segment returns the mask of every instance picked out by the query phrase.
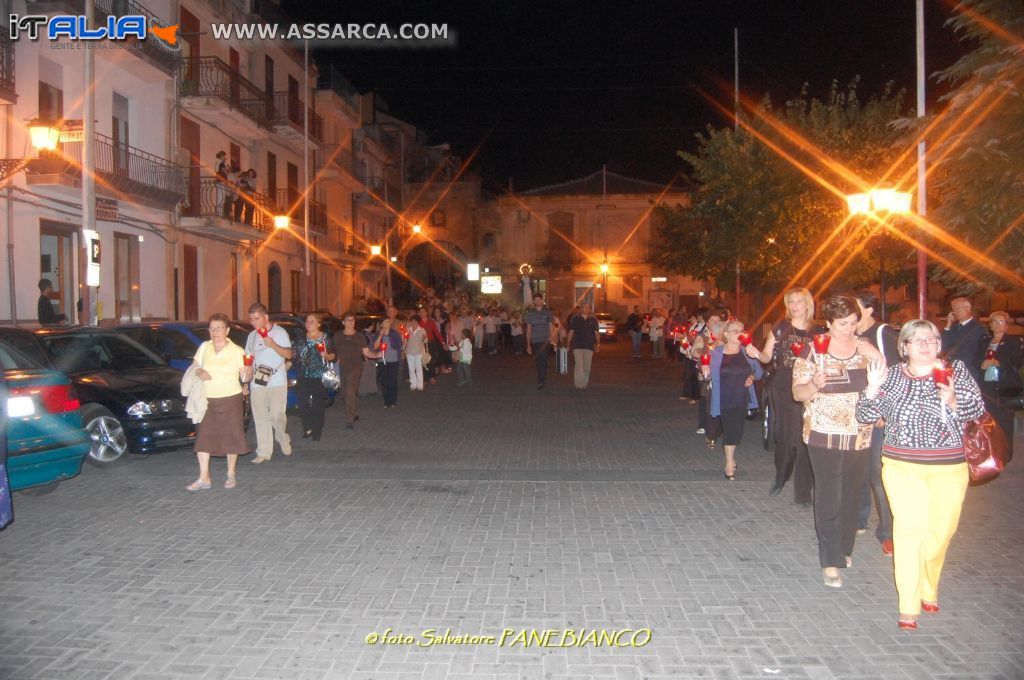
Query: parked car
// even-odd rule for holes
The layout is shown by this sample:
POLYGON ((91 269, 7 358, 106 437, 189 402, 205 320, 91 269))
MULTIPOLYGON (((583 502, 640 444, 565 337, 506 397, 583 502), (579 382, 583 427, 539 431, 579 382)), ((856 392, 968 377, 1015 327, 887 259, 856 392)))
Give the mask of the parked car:
POLYGON ((21 348, 36 343, 31 353, 43 356, 47 366, 68 375, 82 404, 82 418, 92 440, 88 461, 100 466, 122 460, 127 452, 144 454, 187 446, 195 439, 195 426, 186 416, 179 388, 182 373, 171 368, 157 355, 130 338, 117 332, 93 327, 41 328, 34 331, 18 327, 0 327, 0 339, 21 348))
POLYGON ((0 367, 3 371, 7 385, 7 469, 11 490, 38 489, 52 490, 61 481, 78 475, 92 443, 89 433, 83 428, 80 404, 68 378, 58 372, 47 369, 6 343, 0 341, 0 367))
MULTIPOLYGON (((115 330, 126 335, 156 354, 173 368, 183 372, 188 369, 200 344, 209 339, 208 322, 156 322, 124 324, 117 326, 115 330)), ((244 348, 249 330, 231 323, 228 328, 229 340, 244 348)))
POLYGON ((594 315, 598 322, 599 333, 605 340, 617 340, 618 335, 617 326, 618 322, 611 314, 605 313, 597 313, 594 315))

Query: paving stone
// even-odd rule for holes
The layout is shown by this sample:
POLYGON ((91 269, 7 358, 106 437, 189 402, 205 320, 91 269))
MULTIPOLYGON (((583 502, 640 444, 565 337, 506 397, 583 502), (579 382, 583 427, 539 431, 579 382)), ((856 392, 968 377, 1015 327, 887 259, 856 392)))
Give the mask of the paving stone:
POLYGON ((544 678, 1024 678, 1024 525, 1024 474, 1013 467, 992 483, 970 489, 943 575, 941 614, 925 617, 914 634, 897 630, 892 566, 870 534, 859 542, 842 591, 821 587, 811 512, 768 494, 773 462, 751 427, 738 451, 739 479, 722 480, 722 453, 707 450, 695 429, 695 409, 678 400, 678 365, 646 360, 634 364, 625 345, 606 347, 595 364, 592 389, 577 394, 569 377, 553 377, 544 392, 534 390, 530 361, 504 356, 479 358, 471 390, 457 390, 447 375, 424 393, 401 392, 398 409, 384 411, 380 397, 363 398, 356 430, 344 430, 339 409, 331 408, 322 442, 296 442, 294 455, 239 469, 239 489, 222 490, 223 462, 214 460, 214 489, 191 495, 183 486, 196 477, 194 456, 185 450, 130 460, 111 469, 91 468, 44 497, 15 496, 17 521, 0 535, 0 678, 298 680, 420 678, 544 678), (647 646, 606 648, 444 644, 420 648, 424 631, 500 636, 503 630, 652 629, 647 646), (409 635, 414 643, 366 644, 367 634, 409 635))

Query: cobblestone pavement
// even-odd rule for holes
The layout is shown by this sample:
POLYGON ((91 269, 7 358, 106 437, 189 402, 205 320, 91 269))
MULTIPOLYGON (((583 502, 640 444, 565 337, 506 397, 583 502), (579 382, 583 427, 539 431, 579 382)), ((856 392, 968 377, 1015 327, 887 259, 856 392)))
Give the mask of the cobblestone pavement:
POLYGON ((891 563, 870 533, 859 542, 842 590, 826 589, 821 583, 811 513, 793 504, 789 490, 772 499, 768 494, 772 460, 752 431, 738 452, 738 481, 723 480, 721 453, 706 449, 695 431, 694 408, 678 400, 678 365, 646 359, 635 365, 624 342, 609 348, 595 362, 592 389, 574 392, 570 376, 552 376, 545 391, 536 391, 529 359, 510 356, 478 357, 471 388, 455 388, 454 374, 423 393, 401 392, 398 409, 385 411, 379 396, 364 397, 355 431, 345 431, 337 407, 329 411, 324 441, 296 443, 294 455, 253 467, 242 460, 238 490, 223 490, 223 461, 214 461, 214 489, 190 494, 183 487, 195 477, 194 455, 182 451, 131 460, 113 469, 88 468, 47 496, 16 495, 16 523, 0 534, 0 679, 1024 678, 1024 476, 1019 467, 970 492, 942 579, 942 613, 924 616, 918 632, 898 631, 891 563), (642 647, 553 647, 573 640, 561 632, 542 646, 520 632, 650 629, 634 639, 642 647), (428 629, 437 635, 495 635, 494 643, 431 646, 382 641, 398 635, 424 645, 428 629))

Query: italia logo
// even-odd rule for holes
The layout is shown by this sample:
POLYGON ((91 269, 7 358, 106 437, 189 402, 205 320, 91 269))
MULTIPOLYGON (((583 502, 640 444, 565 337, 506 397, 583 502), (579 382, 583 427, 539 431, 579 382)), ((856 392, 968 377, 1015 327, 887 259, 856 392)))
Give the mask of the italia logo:
POLYGON ((88 28, 87 19, 84 15, 56 15, 52 17, 41 15, 21 15, 11 14, 9 21, 9 39, 16 40, 23 36, 30 40, 38 40, 41 36, 52 41, 63 38, 74 41, 122 41, 130 39, 145 40, 151 33, 161 46, 170 51, 180 51, 177 38, 178 25, 166 26, 151 25, 145 15, 107 16, 106 21, 92 28, 88 28))

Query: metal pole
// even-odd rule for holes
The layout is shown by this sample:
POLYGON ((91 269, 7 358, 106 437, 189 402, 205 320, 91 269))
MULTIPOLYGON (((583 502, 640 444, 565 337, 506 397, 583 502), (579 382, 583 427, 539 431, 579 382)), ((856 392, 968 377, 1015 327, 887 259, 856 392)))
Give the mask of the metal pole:
POLYGON ((886 281, 885 252, 885 242, 883 242, 879 257, 880 263, 880 289, 881 293, 880 308, 880 321, 885 322, 887 310, 886 299, 887 282, 886 281))
MULTIPOLYGON (((385 239, 384 243, 388 298, 387 303, 393 305, 393 297, 391 267, 390 250, 389 246, 390 242, 390 213, 386 213, 385 218, 385 239)), ((384 186, 384 198, 385 208, 389 207, 388 200, 388 186, 386 174, 386 167, 385 165, 384 186)))
MULTIPOLYGON (((7 257, 9 286, 10 316, 12 324, 17 324, 16 284, 15 269, 15 240, 12 184, 13 178, 7 178, 6 183, 6 203, 5 207, 6 215, 7 257)), ((6 105, 4 109, 5 113, 5 142, 4 149, 7 157, 14 157, 12 151, 12 133, 11 129, 12 123, 13 105, 6 105)), ((57 286, 61 285, 58 279, 57 286)))
POLYGON ((738 120, 740 107, 739 102, 739 60, 738 37, 738 27, 734 27, 734 131, 738 133, 738 120))
POLYGON ((741 266, 739 261, 737 261, 735 271, 736 275, 735 282, 736 308, 734 311, 737 318, 741 318, 740 304, 741 306, 741 266))
POLYGON ((310 219, 309 192, 313 189, 309 184, 309 136, 310 100, 309 77, 309 53, 308 40, 304 40, 304 89, 305 93, 303 131, 304 136, 303 145, 303 184, 305 189, 304 194, 304 245, 305 267, 306 297, 306 308, 309 312, 314 308, 309 239, 310 239, 310 219))
MULTIPOLYGON (((89 261, 89 243, 87 232, 95 232, 95 166, 94 151, 95 129, 95 99, 94 95, 95 75, 95 52, 91 50, 84 50, 84 84, 81 172, 82 190, 82 226, 80 242, 80 256, 79 281, 82 310, 79 316, 79 323, 91 324, 94 320, 91 304, 91 292, 87 281, 89 261)), ((86 0, 85 5, 86 22, 89 27, 93 27, 95 12, 95 0, 86 0)))
MULTIPOLYGON (((924 26, 924 0, 916 0, 916 52, 917 98, 917 115, 919 119, 924 117, 926 108, 925 95, 925 49, 924 26)), ((917 155, 917 213, 923 219, 927 213, 926 186, 926 147, 924 139, 918 142, 917 155)), ((919 246, 917 253, 917 270, 918 306, 919 318, 925 319, 927 302, 927 262, 925 250, 919 246)))

